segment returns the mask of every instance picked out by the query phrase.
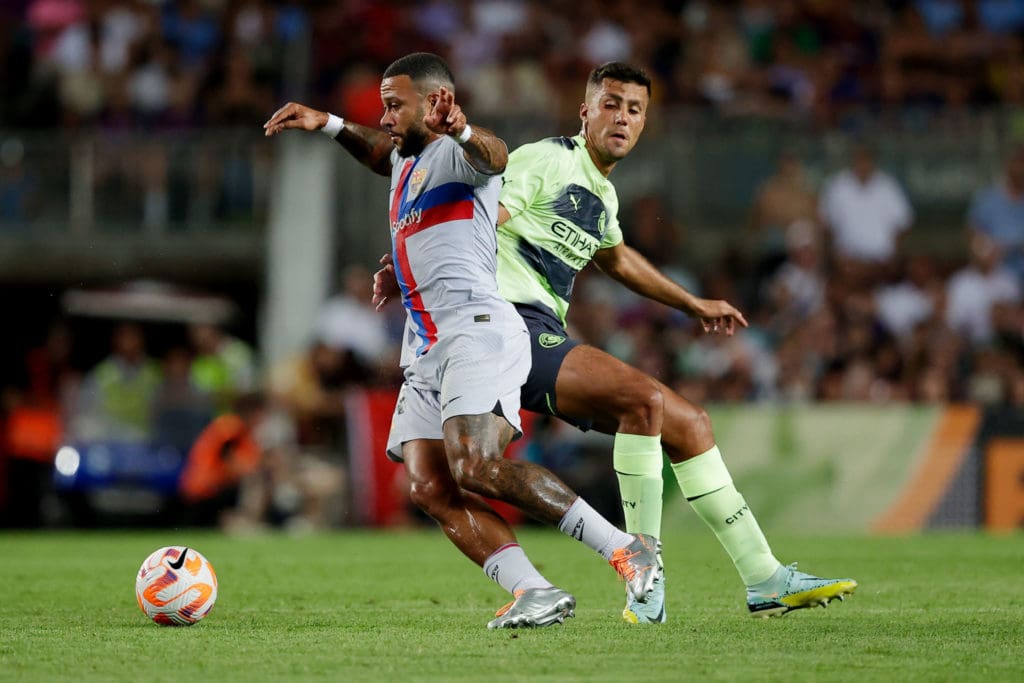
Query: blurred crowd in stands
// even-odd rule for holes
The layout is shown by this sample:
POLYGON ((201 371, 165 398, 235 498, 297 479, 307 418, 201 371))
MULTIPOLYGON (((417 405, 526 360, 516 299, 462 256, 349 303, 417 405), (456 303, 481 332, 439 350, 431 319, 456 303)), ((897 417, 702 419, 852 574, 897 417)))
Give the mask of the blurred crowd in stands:
MULTIPOLYGON (((729 338, 705 335, 698 324, 681 313, 632 294, 590 267, 577 277, 569 319, 571 333, 647 371, 696 403, 772 401, 783 403, 842 402, 939 405, 958 402, 1024 407, 1024 145, 1009 152, 1002 178, 979 189, 965 219, 963 258, 945 259, 926 251, 907 253, 902 239, 914 223, 914 210, 897 180, 876 166, 872 149, 863 145, 852 148, 849 166, 826 178, 821 189, 809 185, 797 154, 784 152, 773 175, 764 181, 751 208, 746 238, 698 271, 685 265, 686 231, 666 210, 663 198, 651 195, 637 198, 621 214, 626 241, 692 292, 737 303, 751 325, 729 338)), ((173 445, 189 455, 179 493, 196 516, 192 520, 243 530, 272 524, 303 528, 342 523, 346 512, 348 397, 367 388, 396 389, 402 380, 397 361, 405 309, 395 303, 379 313, 369 304, 370 270, 360 263, 346 267, 337 293, 324 303, 303 349, 262 369, 256 351, 215 324, 197 322, 188 326, 186 344, 164 345, 159 362, 148 353, 142 324, 131 322, 113 324, 109 355, 90 368, 73 365, 73 324, 56 324, 43 344, 26 355, 23 376, 4 386, 5 448, 17 468, 34 459, 35 483, 15 493, 32 495, 48 485, 53 450, 62 442, 126 439, 173 445)), ((579 452, 540 422, 545 436, 531 452, 539 460, 571 458, 564 475, 571 480, 596 468, 580 469, 579 452)), ((592 475, 594 483, 608 489, 609 478, 592 475)))
MULTIPOLYGON (((460 97, 475 115, 542 114, 570 124, 578 115, 580 84, 595 63, 619 59, 640 63, 654 75, 656 107, 696 106, 727 116, 781 117, 816 129, 855 128, 862 115, 898 126, 922 123, 957 126, 960 114, 979 107, 1024 105, 1024 0, 788 1, 751 0, 618 3, 603 1, 430 0, 423 2, 212 0, 14 0, 0 4, 0 127, 188 130, 221 125, 258 126, 284 98, 298 97, 372 126, 380 116, 379 73, 397 55, 420 49, 446 54, 460 82, 460 97)), ((785 151, 751 204, 748 223, 716 263, 689 262, 685 219, 670 214, 667 197, 653 193, 632 200, 619 214, 627 241, 664 271, 702 297, 728 299, 743 310, 751 326, 730 338, 708 337, 684 315, 640 298, 590 268, 577 279, 569 319, 573 334, 649 372, 697 403, 740 401, 849 401, 936 404, 959 401, 1024 406, 1024 147, 1008 148, 1003 169, 991 183, 983 177, 963 221, 962 250, 908 249, 905 240, 916 213, 900 182, 877 164, 875 149, 852 147, 847 167, 813 184, 797 151, 785 151)), ((256 349, 212 324, 192 324, 186 341, 151 358, 143 326, 129 321, 113 326, 109 356, 88 368, 73 364, 74 321, 62 321, 25 359, 22 376, 3 378, 8 475, 62 438, 157 438, 191 453, 181 496, 242 511, 236 521, 318 526, 340 522, 337 500, 345 487, 345 395, 368 386, 398 386, 397 353, 403 313, 398 305, 377 314, 369 305, 370 264, 350 265, 336 296, 326 302, 305 349, 265 368, 256 349)), ((0 145, 0 182, 19 164, 18 149, 0 145)), ((50 464, 20 478, 44 486, 50 464)), ((9 495, 39 495, 28 486, 9 495)))
POLYGON ((100 125, 106 129, 138 127, 175 129, 230 124, 251 125, 273 106, 282 78, 286 45, 306 35, 309 19, 306 9, 263 2, 150 2, 143 0, 15 0, 0 7, 0 40, 2 99, 0 122, 18 127, 44 128, 100 125))
POLYGON ((442 0, 375 2, 368 0, 10 0, 0 5, 0 124, 35 127, 89 125, 179 128, 229 124, 254 125, 280 100, 295 95, 369 125, 379 120, 378 75, 396 55, 427 49, 447 56, 460 80, 460 97, 476 114, 543 113, 574 119, 579 82, 596 63, 623 59, 644 65, 655 77, 657 103, 706 106, 723 113, 793 118, 820 126, 841 125, 865 113, 896 119, 935 112, 950 121, 974 106, 1024 104, 1024 4, 1018 0, 665 0, 661 2, 619 3, 602 0, 442 0))
POLYGON ((686 253, 685 230, 671 219, 658 196, 643 197, 621 213, 626 241, 701 296, 731 300, 744 310, 751 327, 729 339, 704 336, 699 327, 679 313, 635 296, 590 270, 577 280, 570 320, 580 336, 659 377, 696 402, 769 400, 945 403, 959 401, 1024 406, 1024 145, 1009 152, 1004 172, 993 184, 980 187, 964 219, 963 254, 947 258, 940 252, 906 249, 905 237, 914 224, 914 210, 897 180, 876 166, 873 151, 864 145, 853 148, 849 166, 826 178, 822 188, 813 188, 804 176, 799 156, 784 152, 775 174, 763 182, 754 200, 745 239, 730 247, 717 264, 691 271, 673 258, 686 253))
POLYGON ((99 361, 82 367, 75 346, 77 319, 57 321, 39 346, 30 350, 3 387, 0 494, 4 525, 33 526, 42 523, 102 524, 105 518, 223 527, 241 532, 271 525, 297 530, 339 524, 344 513, 344 389, 366 375, 349 350, 315 339, 308 349, 272 368, 265 381, 252 346, 226 332, 224 325, 199 321, 184 325, 127 320, 108 319, 102 326, 109 331, 109 348, 99 361), (80 463, 103 481, 90 490, 68 489, 59 501, 54 495, 54 454, 64 447, 77 449, 70 469, 57 458, 57 473, 73 478, 80 463), (180 463, 180 480, 167 491, 153 483, 152 468, 165 455, 180 463), (146 497, 140 502, 124 499, 147 488, 164 500, 146 497), (86 453, 98 445, 103 454, 86 465, 86 453))

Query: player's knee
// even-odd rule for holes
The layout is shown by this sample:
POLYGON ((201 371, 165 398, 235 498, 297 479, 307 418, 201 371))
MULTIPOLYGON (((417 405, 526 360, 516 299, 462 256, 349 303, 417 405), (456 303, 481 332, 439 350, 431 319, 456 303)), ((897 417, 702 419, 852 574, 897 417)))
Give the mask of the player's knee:
POLYGON ((470 450, 454 460, 452 471, 453 477, 459 486, 467 490, 486 494, 491 492, 492 484, 496 477, 497 472, 495 467, 494 458, 488 458, 485 453, 477 450, 470 450))
POLYGON ((620 426, 628 424, 633 432, 637 429, 652 433, 660 432, 664 411, 664 401, 660 386, 655 380, 646 376, 640 376, 627 384, 620 395, 620 413, 619 418, 620 426))
POLYGON ((689 404, 689 408, 684 415, 687 432, 703 439, 713 439, 712 434, 712 425, 710 416, 704 408, 700 406, 689 404))
POLYGON ((436 519, 442 518, 452 499, 452 487, 436 479, 420 479, 412 482, 410 486, 410 500, 425 513, 436 519))
POLYGON ((662 442, 666 452, 674 463, 699 454, 712 447, 715 443, 711 419, 705 409, 682 399, 678 396, 670 395, 674 400, 667 400, 662 435, 662 442))
POLYGON ((467 454, 466 456, 456 459, 452 471, 454 477, 459 486, 468 490, 475 491, 479 489, 479 484, 487 479, 487 469, 486 464, 483 459, 479 454, 467 454))

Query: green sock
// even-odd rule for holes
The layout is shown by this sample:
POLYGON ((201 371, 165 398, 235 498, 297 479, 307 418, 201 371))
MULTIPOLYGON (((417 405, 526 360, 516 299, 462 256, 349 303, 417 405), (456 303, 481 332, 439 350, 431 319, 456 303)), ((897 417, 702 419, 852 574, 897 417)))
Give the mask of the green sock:
POLYGON ((745 585, 750 586, 770 578, 780 565, 772 553, 765 537, 742 495, 736 489, 717 446, 687 461, 671 464, 682 492, 698 515, 702 518, 716 536, 731 558, 745 585))
POLYGON ((660 436, 650 436, 616 433, 613 448, 613 463, 618 479, 626 526, 628 533, 644 533, 660 539, 663 483, 662 476, 662 455, 660 436))

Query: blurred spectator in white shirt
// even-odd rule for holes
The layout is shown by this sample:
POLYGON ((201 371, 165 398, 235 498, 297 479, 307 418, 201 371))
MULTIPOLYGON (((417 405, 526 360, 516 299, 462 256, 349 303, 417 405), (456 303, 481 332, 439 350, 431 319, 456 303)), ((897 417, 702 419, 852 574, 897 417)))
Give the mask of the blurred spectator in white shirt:
POLYGON ((853 150, 851 167, 841 171, 827 181, 822 193, 819 210, 821 219, 830 231, 832 242, 832 252, 839 266, 851 268, 861 275, 876 276, 892 266, 899 252, 899 236, 909 228, 913 220, 913 210, 904 192, 896 180, 876 167, 873 153, 867 146, 859 145, 853 150))
POLYGON ((988 344, 994 339, 994 329, 992 315, 993 307, 998 303, 1020 303, 1022 294, 1020 280, 1006 266, 1000 265, 1001 254, 996 244, 984 235, 976 234, 971 238, 970 247, 971 260, 968 265, 953 275, 947 286, 946 322, 951 329, 967 338, 976 345, 988 344))
POLYGON ((884 328, 897 339, 903 340, 907 339, 916 326, 926 321, 941 310, 944 291, 944 285, 937 272, 933 259, 925 254, 918 254, 907 260, 906 275, 896 283, 885 285, 876 289, 874 294, 877 318, 884 328))
POLYGON ((781 338, 791 333, 808 319, 819 312, 825 303, 826 279, 816 226, 809 220, 796 220, 787 228, 785 239, 789 254, 765 286, 765 297, 771 310, 767 325, 771 332, 781 338))
POLYGON ((395 344, 390 343, 386 327, 386 314, 376 311, 370 302, 372 274, 361 265, 351 265, 344 272, 342 290, 323 304, 314 324, 313 336, 331 348, 350 351, 355 354, 360 362, 367 367, 378 367, 387 360, 389 351, 395 344))

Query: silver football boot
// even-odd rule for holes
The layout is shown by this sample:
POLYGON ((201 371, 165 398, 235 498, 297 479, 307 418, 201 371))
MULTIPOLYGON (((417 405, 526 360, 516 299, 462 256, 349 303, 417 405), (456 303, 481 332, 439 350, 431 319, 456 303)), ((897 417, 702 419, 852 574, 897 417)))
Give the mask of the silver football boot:
POLYGON ((665 575, 660 540, 657 545, 657 572, 653 584, 653 588, 646 602, 642 603, 635 600, 627 589, 627 602, 622 614, 624 621, 633 624, 656 624, 665 623, 667 619, 665 604, 665 575))
POLYGON ((644 534, 636 534, 632 543, 625 547, 616 549, 609 560, 610 564, 625 582, 629 593, 636 602, 646 603, 653 589, 655 579, 658 573, 659 562, 657 556, 659 542, 652 536, 644 534))
POLYGON ((511 628, 535 628, 544 627, 557 623, 563 623, 565 619, 574 616, 575 598, 570 593, 555 587, 528 589, 517 593, 514 601, 499 609, 494 619, 488 623, 488 629, 511 628))

